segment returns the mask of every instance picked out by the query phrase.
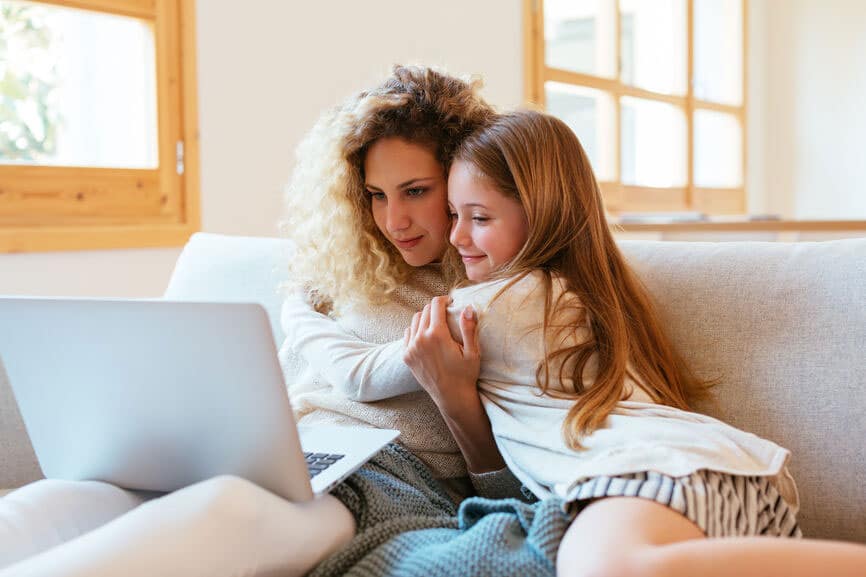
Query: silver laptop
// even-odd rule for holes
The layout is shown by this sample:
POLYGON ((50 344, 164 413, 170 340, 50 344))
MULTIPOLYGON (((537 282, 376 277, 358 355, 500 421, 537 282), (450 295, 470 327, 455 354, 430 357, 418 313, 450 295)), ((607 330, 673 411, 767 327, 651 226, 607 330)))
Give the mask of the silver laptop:
POLYGON ((46 478, 103 480, 125 488, 169 492, 216 475, 231 474, 243 477, 289 500, 303 501, 330 490, 398 435, 399 431, 336 427, 296 427, 267 315, 259 304, 174 302, 161 300, 109 300, 0 297, 0 352, 25 425, 46 478))

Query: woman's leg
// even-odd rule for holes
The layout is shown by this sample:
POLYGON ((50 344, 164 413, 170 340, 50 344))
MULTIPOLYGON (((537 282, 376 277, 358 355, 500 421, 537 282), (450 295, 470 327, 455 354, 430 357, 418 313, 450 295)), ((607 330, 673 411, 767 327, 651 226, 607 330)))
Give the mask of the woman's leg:
POLYGON ((27 485, 8 494, 0 500, 0 569, 6 566, 82 535, 137 507, 145 500, 143 496, 103 482, 50 480, 45 479, 27 485))
POLYGON ((166 577, 281 575, 301 575, 353 538, 355 527, 354 517, 335 497, 325 496, 306 503, 291 503, 243 479, 225 476, 202 482, 146 503, 125 515, 87 534, 9 568, 9 575, 23 576, 94 577, 123 575, 129 577, 160 575, 166 577))
POLYGON ((644 499, 623 497, 602 499, 587 506, 578 516, 564 536, 557 558, 557 575, 629 577, 656 576, 675 577, 700 575, 706 577, 720 577, 734 575, 745 577, 814 577, 820 575, 862 577, 866 572, 866 546, 842 542, 764 537, 719 538, 707 539, 699 528, 680 514, 658 503, 644 499))

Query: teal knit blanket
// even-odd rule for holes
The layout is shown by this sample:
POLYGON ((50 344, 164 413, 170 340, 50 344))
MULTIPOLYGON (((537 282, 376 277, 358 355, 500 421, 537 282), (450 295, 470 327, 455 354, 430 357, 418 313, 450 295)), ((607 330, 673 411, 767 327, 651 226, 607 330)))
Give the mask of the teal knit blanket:
POLYGON ((471 498, 464 501, 458 508, 422 462, 398 445, 390 445, 332 492, 354 513, 358 526, 357 535, 348 545, 320 564, 310 575, 316 577, 344 575, 362 577, 516 576, 525 577, 555 575, 554 565, 559 544, 571 520, 559 500, 548 500, 529 504, 516 499, 494 500, 471 498))

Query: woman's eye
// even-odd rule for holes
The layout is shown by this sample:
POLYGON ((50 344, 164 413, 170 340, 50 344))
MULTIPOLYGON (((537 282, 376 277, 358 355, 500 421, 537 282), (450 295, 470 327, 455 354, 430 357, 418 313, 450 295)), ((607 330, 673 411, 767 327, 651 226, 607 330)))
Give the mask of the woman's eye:
POLYGON ((414 196, 418 196, 422 195, 425 191, 425 189, 423 188, 410 188, 406 190, 406 194, 411 197, 414 196))
POLYGON ((372 200, 380 201, 385 199, 385 194, 382 192, 371 191, 367 190, 368 194, 372 200))

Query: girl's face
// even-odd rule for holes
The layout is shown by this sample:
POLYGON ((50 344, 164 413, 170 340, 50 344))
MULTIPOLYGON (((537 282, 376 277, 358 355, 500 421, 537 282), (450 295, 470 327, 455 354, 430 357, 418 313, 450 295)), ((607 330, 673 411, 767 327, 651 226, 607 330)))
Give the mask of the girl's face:
POLYGON ((483 281, 495 270, 505 264, 517 254, 528 238, 528 226, 525 213, 519 201, 505 195, 490 184, 489 180, 478 175, 471 164, 458 160, 452 165, 448 180, 448 202, 451 215, 451 227, 450 242, 456 247, 462 258, 468 279, 475 281, 483 281))
POLYGON ((447 200, 446 181, 442 165, 429 148, 395 137, 386 137, 375 142, 369 147, 364 161, 365 185, 367 193, 370 197, 372 214, 376 225, 385 237, 397 248, 408 265, 419 267, 441 259, 446 250, 450 221, 446 207, 447 200))

